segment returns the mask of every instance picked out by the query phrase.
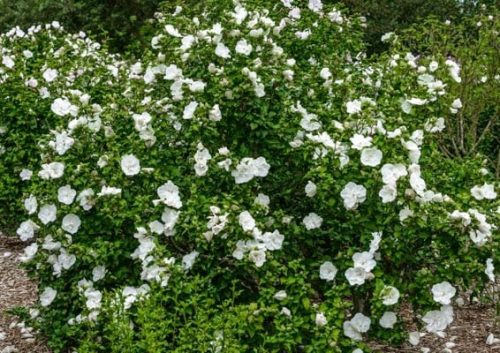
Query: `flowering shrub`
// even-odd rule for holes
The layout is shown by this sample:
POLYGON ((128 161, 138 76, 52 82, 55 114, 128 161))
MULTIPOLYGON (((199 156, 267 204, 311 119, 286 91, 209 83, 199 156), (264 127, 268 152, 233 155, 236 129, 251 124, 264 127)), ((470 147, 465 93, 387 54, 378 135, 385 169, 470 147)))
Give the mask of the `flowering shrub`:
POLYGON ((428 55, 445 55, 452 56, 460 65, 461 82, 448 86, 448 91, 455 94, 459 100, 455 102, 461 109, 451 109, 444 117, 447 127, 440 139, 440 146, 444 153, 450 156, 471 156, 481 154, 490 160, 490 166, 496 177, 500 176, 500 157, 498 135, 491 132, 500 130, 498 107, 496 103, 500 76, 498 72, 496 61, 498 54, 495 45, 499 30, 498 11, 497 7, 486 7, 483 3, 477 14, 460 21, 444 21, 428 20, 410 29, 391 39, 391 45, 410 48, 414 51, 428 55))
MULTIPOLYGON (((246 352, 339 352, 369 350, 363 340, 371 338, 397 343, 408 337, 398 311, 401 302, 410 302, 421 316, 421 330, 441 335, 453 320, 452 304, 460 289, 481 290, 494 276, 498 206, 495 181, 479 160, 448 161, 438 148, 437 137, 446 128, 442 114, 460 106, 446 88, 460 81, 460 64, 444 57, 427 58, 394 51, 374 63, 364 59, 359 20, 317 0, 305 2, 211 2, 156 15, 157 32, 141 62, 127 63, 107 54, 88 41, 49 28, 24 34, 17 29, 2 37, 2 101, 10 99, 7 87, 14 86, 21 102, 24 96, 37 103, 33 121, 47 119, 41 128, 23 129, 23 142, 35 141, 26 159, 14 159, 4 178, 24 187, 5 196, 25 212, 15 231, 27 245, 23 261, 40 278, 40 307, 30 312, 30 321, 48 336, 56 352, 71 347, 80 352, 246 352), (23 52, 40 41, 37 65, 33 70, 23 52), (32 89, 24 80, 34 74, 39 82, 48 81, 45 89, 32 89), (66 47, 75 48, 65 61, 53 54, 66 47), (80 82, 72 72, 81 66, 80 82)), ((15 141, 18 132, 4 114, 0 121, 8 141, 15 141)), ((31 107, 22 106, 11 112, 19 125, 31 107)), ((8 145, 4 154, 22 155, 24 146, 8 145)), ((419 332, 409 335, 414 343, 419 332)))
POLYGON ((0 71, 0 96, 2 101, 0 112, 2 116, 0 150, 2 161, 0 165, 1 180, 0 199, 2 218, 0 222, 4 230, 13 227, 22 217, 22 190, 35 170, 39 168, 46 156, 40 156, 39 143, 52 141, 55 152, 61 156, 75 143, 70 131, 76 128, 77 123, 68 124, 68 117, 80 117, 80 121, 87 120, 92 129, 96 129, 101 123, 103 101, 105 96, 107 104, 112 104, 112 95, 118 93, 116 88, 110 89, 118 74, 120 63, 112 56, 104 53, 100 45, 87 39, 84 33, 74 35, 66 34, 58 23, 54 21, 52 25, 31 27, 26 33, 17 27, 1 36, 0 41, 2 56, 0 71))

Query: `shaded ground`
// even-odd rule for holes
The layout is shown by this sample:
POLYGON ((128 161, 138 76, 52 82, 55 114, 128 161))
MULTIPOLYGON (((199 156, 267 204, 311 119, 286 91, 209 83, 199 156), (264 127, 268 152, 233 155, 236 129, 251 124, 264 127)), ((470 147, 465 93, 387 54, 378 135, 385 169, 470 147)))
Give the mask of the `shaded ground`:
MULTIPOLYGON (((6 311, 19 306, 29 306, 37 301, 37 288, 35 283, 28 278, 25 272, 18 267, 19 262, 18 257, 23 252, 23 245, 15 239, 5 237, 0 232, 0 353, 51 353, 41 339, 37 338, 35 334, 26 330, 18 320, 6 311)), ((419 346, 414 347, 410 345, 398 348, 392 348, 376 343, 370 344, 377 352, 390 353, 500 353, 500 340, 492 344, 486 344, 487 337, 491 334, 500 339, 500 327, 495 327, 495 314, 492 306, 483 306, 479 304, 470 304, 455 309, 455 320, 448 330, 446 338, 441 338, 428 334, 421 338, 419 346)), ((408 323, 409 330, 417 329, 408 323)))
MULTIPOLYGON (((495 309, 491 306, 486 306, 476 303, 454 308, 454 321, 446 331, 446 337, 440 338, 432 334, 427 334, 421 338, 419 344, 414 347, 408 343, 404 346, 399 348, 394 348, 375 343, 370 346, 378 352, 389 353, 478 353, 500 353, 500 328, 497 323, 495 327, 495 309), (494 342, 487 342, 487 337, 493 333, 494 342)), ((407 324, 408 331, 416 331, 417 327, 412 324, 407 324)), ((412 314, 408 311, 408 316, 412 314)), ((408 322, 412 319, 404 320, 408 322)))
POLYGON ((36 302, 37 298, 37 289, 36 284, 29 280, 25 272, 18 267, 19 262, 18 257, 23 250, 23 245, 14 239, 10 239, 0 234, 0 353, 50 353, 50 350, 44 345, 42 340, 35 338, 35 334, 22 327, 17 318, 10 315, 7 311, 13 308, 21 306, 29 306, 36 302))

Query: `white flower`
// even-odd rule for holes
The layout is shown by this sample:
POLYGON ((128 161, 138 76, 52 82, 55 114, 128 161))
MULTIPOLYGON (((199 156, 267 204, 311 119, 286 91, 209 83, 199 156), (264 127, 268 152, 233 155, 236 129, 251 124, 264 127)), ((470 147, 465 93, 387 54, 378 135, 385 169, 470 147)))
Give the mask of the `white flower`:
POLYGON ((177 67, 176 65, 172 64, 167 67, 165 71, 165 77, 164 75, 165 80, 170 80, 168 81, 176 80, 182 77, 182 70, 177 67))
POLYGON ((49 83, 55 80, 58 76, 58 70, 49 68, 44 71, 42 75, 46 82, 50 82, 49 83))
POLYGON ((497 195, 497 194, 494 189, 494 185, 485 183, 484 185, 480 186, 474 186, 471 190, 471 195, 477 200, 481 200, 485 199, 492 200, 496 199, 497 195))
POLYGON ((446 126, 445 123, 445 119, 441 117, 440 117, 433 122, 432 120, 428 120, 425 124, 425 130, 432 133, 440 132, 444 130, 446 126))
POLYGON ((128 176, 133 176, 139 174, 141 168, 139 159, 134 155, 130 154, 122 156, 121 161, 121 168, 124 174, 128 176))
POLYGON ((422 319, 423 322, 427 324, 425 329, 429 332, 441 335, 443 331, 447 328, 447 326, 453 322, 453 308, 449 305, 443 305, 439 311, 437 310, 427 312, 422 319))
POLYGON ((303 31, 296 31, 295 33, 296 37, 302 40, 306 40, 311 35, 311 31, 308 29, 307 29, 303 31))
POLYGON ((232 17, 234 18, 235 22, 237 25, 241 25, 248 15, 248 11, 242 6, 239 4, 235 6, 234 13, 231 13, 232 17))
POLYGON ((85 298, 86 296, 87 302, 86 300, 86 305, 89 310, 98 309, 101 307, 102 293, 99 291, 93 288, 87 288, 84 293, 85 298))
POLYGON ((438 69, 439 65, 436 61, 432 61, 429 65, 429 71, 432 72, 433 72, 438 69))
POLYGON ((346 109, 348 114, 355 114, 361 112, 362 108, 361 103, 361 101, 356 99, 357 100, 350 101, 346 103, 346 109))
POLYGON ((154 222, 150 222, 148 225, 152 233, 158 234, 162 234, 164 232, 165 228, 163 223, 158 221, 152 221, 154 222))
POLYGON ((180 198, 179 192, 179 188, 175 184, 169 180, 169 181, 161 186, 157 189, 157 193, 160 199, 159 201, 164 204, 171 207, 178 209, 182 207, 182 202, 180 198))
POLYGON ((220 108, 218 104, 215 104, 212 108, 209 113, 209 119, 216 122, 221 120, 222 118, 222 116, 220 108))
POLYGON ((27 169, 22 169, 22 170, 19 175, 19 176, 23 181, 30 180, 33 174, 33 172, 31 170, 27 169))
POLYGON ((55 99, 51 106, 51 109, 53 113, 59 116, 65 116, 69 114, 72 116, 76 116, 78 113, 78 107, 74 106, 70 101, 65 98, 58 98, 56 99, 55 99))
POLYGON ((360 134, 355 134, 350 139, 353 148, 357 150, 362 150, 363 148, 370 147, 372 144, 372 138, 370 137, 366 137, 360 134))
POLYGON ((392 286, 386 286, 381 290, 381 295, 382 303, 387 306, 393 305, 397 303, 400 297, 400 293, 397 288, 396 288, 392 286))
MULTIPOLYGON (((36 242, 33 243, 25 248, 24 250, 24 254, 19 257, 20 261, 23 262, 27 262, 32 260, 36 254, 38 250, 38 246, 36 242)), ((0 340, 1 342, 1 338, 0 340)))
POLYGON ((357 252, 353 254, 352 258, 354 263, 354 267, 358 268, 363 268, 366 272, 370 272, 376 266, 376 262, 373 258, 373 253, 365 251, 363 252, 357 252))
POLYGON ((266 177, 269 171, 270 166, 262 156, 256 159, 245 157, 240 162, 235 169, 231 174, 235 179, 236 184, 246 183, 251 180, 255 177, 266 177))
POLYGON ((230 51, 228 47, 226 46, 221 42, 219 42, 216 47, 215 52, 216 55, 224 59, 227 59, 231 57, 230 51))
POLYGON ((383 232, 372 232, 372 237, 373 237, 370 243, 370 246, 369 253, 373 254, 373 255, 378 251, 382 237, 383 232))
POLYGON ((434 301, 441 304, 446 305, 450 304, 451 300, 455 295, 456 294, 456 290, 449 282, 445 281, 442 282, 438 284, 435 284, 432 288, 432 292, 434 301))
POLYGON ((384 184, 388 184, 390 185, 394 184, 402 177, 407 175, 408 174, 406 168, 403 164, 384 164, 381 169, 382 179, 384 183, 384 184))
POLYGON ((36 212, 38 205, 37 198, 33 195, 31 194, 29 197, 24 200, 24 206, 26 210, 27 210, 29 215, 33 214, 36 212))
POLYGON ((315 213, 309 213, 308 215, 304 217, 303 222, 303 223, 308 231, 309 230, 320 228, 323 221, 323 220, 320 216, 315 213))
POLYGON ((394 184, 385 184, 379 192, 379 196, 381 197, 382 201, 382 203, 394 202, 397 196, 397 189, 394 184))
POLYGON ((269 196, 262 193, 259 193, 253 202, 259 205, 265 207, 263 208, 268 208, 270 203, 270 199, 269 196))
POLYGON ((284 307, 282 308, 280 313, 290 318, 291 316, 291 312, 288 308, 284 307))
POLYGON ((42 170, 37 174, 43 179, 57 179, 63 176, 65 167, 63 163, 57 162, 51 162, 53 163, 46 164, 42 164, 42 170))
POLYGON ((167 24, 164 28, 168 35, 179 38, 183 37, 182 36, 179 32, 173 25, 169 24, 167 24))
POLYGON ((418 332, 410 332, 409 335, 409 343, 414 346, 418 345, 420 341, 421 334, 418 332))
POLYGON ((242 39, 238 41, 236 45, 235 50, 238 53, 247 56, 251 53, 253 49, 251 44, 246 41, 245 39, 242 39))
POLYGON ((414 97, 406 101, 412 105, 416 105, 420 106, 426 104, 428 101, 426 99, 422 99, 414 97))
POLYGON ((366 199, 366 189, 363 185, 359 185, 350 181, 349 183, 345 185, 345 186, 341 192, 341 196, 344 203, 344 207, 348 210, 353 210, 357 208, 359 204, 364 202, 366 199))
POLYGON ((73 214, 68 214, 63 218, 62 223, 62 229, 71 234, 75 234, 78 230, 81 224, 81 220, 80 219, 77 215, 73 214))
POLYGON ((67 132, 63 131, 62 133, 55 132, 55 141, 50 141, 49 144, 59 155, 62 155, 66 153, 73 145, 75 141, 72 137, 69 136, 67 132))
POLYGON ((322 11, 323 5, 321 0, 309 0, 308 7, 311 10, 318 13, 322 11))
POLYGON ((414 214, 414 213, 407 205, 406 207, 402 209, 399 213, 399 218, 401 223, 405 221, 407 219, 413 216, 414 214))
POLYGON ((451 103, 450 112, 453 112, 451 113, 456 114, 462 107, 462 102, 459 97, 451 103))
POLYGON ((464 227, 469 225, 471 222, 472 221, 471 216, 469 213, 465 212, 461 212, 457 210, 455 210, 449 215, 451 219, 456 220, 460 220, 462 225, 464 226, 464 227))
POLYGON ((93 268, 92 273, 92 281, 95 282, 96 282, 104 278, 106 273, 106 269, 104 265, 100 265, 93 268))
POLYGON ((117 195, 121 194, 122 190, 122 189, 114 187, 111 187, 103 185, 101 190, 97 195, 98 197, 107 196, 117 195))
POLYGON ((182 266, 185 271, 191 269, 194 264, 195 261, 199 254, 197 251, 192 251, 192 252, 188 254, 183 256, 182 261, 182 266))
POLYGON ((285 290, 281 290, 277 292, 276 292, 274 296, 275 299, 281 301, 287 298, 287 294, 285 290))
POLYGON ((256 224, 254 219, 248 211, 243 211, 239 216, 238 220, 240 225, 243 229, 246 232, 250 232, 255 228, 256 224))
POLYGON ((22 222, 16 231, 16 234, 19 235, 21 241, 26 241, 34 237, 35 231, 39 229, 39 228, 33 221, 29 220, 22 222))
POLYGON ((487 338, 486 340, 486 344, 489 345, 497 344, 500 343, 500 339, 495 337, 493 333, 490 333, 487 338))
POLYGON ((344 22, 344 18, 342 17, 342 13, 339 11, 335 9, 328 13, 328 17, 330 20, 331 21, 338 24, 342 24, 344 22))
POLYGON ((397 317, 395 313, 394 312, 386 311, 382 316, 379 321, 380 326, 384 328, 391 329, 395 326, 394 325, 397 321, 397 317))
POLYGON ((332 281, 333 281, 338 271, 337 268, 329 261, 325 261, 320 267, 320 278, 327 281, 327 282, 332 281))
POLYGON ((209 151, 205 148, 201 142, 200 142, 197 147, 197 152, 196 152, 194 157, 195 161, 194 169, 197 176, 205 176, 208 170, 208 166, 207 163, 212 157, 209 151))
POLYGON ((325 80, 325 81, 330 79, 332 76, 332 74, 329 68, 323 68, 320 72, 320 77, 325 80))
POLYGON ((455 109, 459 109, 463 107, 462 103, 460 98, 456 98, 458 99, 455 99, 452 103, 451 107, 455 109))
POLYGON ((313 197, 315 196, 317 191, 317 187, 313 182, 309 181, 308 181, 305 187, 305 192, 307 197, 313 197))
POLYGON ((51 204, 49 205, 43 205, 40 209, 38 215, 38 217, 43 224, 45 225, 49 223, 54 222, 56 219, 56 215, 57 209, 55 205, 51 204))
POLYGON ((370 327, 371 323, 370 318, 366 316, 361 313, 357 313, 352 319, 343 323, 344 335, 356 341, 362 341, 362 333, 367 333, 370 327))
POLYGON ((380 164, 383 155, 381 151, 379 149, 375 148, 364 148, 361 153, 361 163, 366 166, 369 166, 374 167, 380 164))
POLYGON ((412 105, 407 101, 409 100, 403 100, 401 104, 401 108, 404 113, 409 114, 411 114, 410 113, 412 109, 412 105))
POLYGON ((249 259, 258 267, 262 267, 266 260, 266 253, 264 250, 260 249, 254 249, 249 252, 249 259))
POLYGON ((495 282, 494 266, 492 258, 488 258, 486 262, 486 266, 485 273, 488 277, 491 282, 495 282))
POLYGON ((203 92, 206 86, 206 83, 200 80, 196 80, 198 81, 189 82, 189 88, 191 92, 203 92))
POLYGON ((315 324, 319 327, 325 326, 327 323, 328 322, 323 312, 319 312, 321 313, 317 313, 315 319, 315 324))
POLYGON ((386 42, 390 41, 391 38, 395 36, 395 33, 393 32, 388 32, 386 33, 381 36, 381 40, 382 42, 386 42))
POLYGON ((73 203, 77 193, 76 190, 72 189, 71 186, 67 185, 63 186, 58 189, 58 201, 62 203, 67 205, 71 205, 73 203))
POLYGON ((181 38, 182 36, 176 28, 170 24, 167 24, 165 27, 165 32, 173 37, 181 38))
POLYGON ((125 300, 124 301, 124 309, 126 310, 130 309, 133 303, 139 298, 146 295, 149 292, 150 288, 147 284, 145 284, 138 288, 130 287, 128 287, 128 286, 123 289, 122 294, 125 300))
POLYGON ((451 60, 446 60, 445 64, 448 66, 450 75, 453 79, 454 80, 459 83, 461 82, 460 73, 460 68, 458 64, 451 60))
POLYGON ((143 131, 147 129, 152 119, 151 115, 147 112, 144 112, 140 114, 134 114, 132 115, 134 122, 134 126, 137 131, 143 131))
POLYGON ((345 271, 345 276, 351 286, 364 284, 366 280, 371 278, 372 274, 368 272, 366 272, 363 268, 359 267, 351 267, 345 271))
POLYGON ((90 210, 93 207, 94 201, 92 198, 94 196, 94 192, 92 189, 88 188, 80 192, 81 193, 77 196, 77 200, 82 208, 86 211, 90 210))
POLYGON ((284 240, 284 235, 283 235, 277 230, 273 231, 275 232, 265 232, 262 236, 262 241, 266 249, 271 251, 278 250, 282 248, 282 244, 284 240))
POLYGON ((75 264, 76 260, 76 256, 68 253, 67 252, 63 247, 60 251, 60 255, 58 256, 56 262, 52 265, 54 265, 54 274, 58 277, 60 276, 62 269, 66 269, 67 270, 69 269, 75 264))
POLYGON ((42 306, 46 307, 50 305, 53 301, 55 298, 58 292, 50 287, 46 287, 43 292, 40 296, 40 301, 42 306))
POLYGON ((426 184, 425 180, 421 178, 420 173, 411 173, 410 176, 410 185, 412 188, 418 195, 423 196, 426 188, 426 184))
POLYGON ((11 56, 5 55, 2 58, 2 64, 6 67, 10 69, 12 69, 15 65, 15 63, 11 56))
POLYGON ((194 101, 192 101, 184 108, 183 115, 183 119, 184 119, 188 120, 193 118, 195 111, 198 106, 198 102, 194 101))

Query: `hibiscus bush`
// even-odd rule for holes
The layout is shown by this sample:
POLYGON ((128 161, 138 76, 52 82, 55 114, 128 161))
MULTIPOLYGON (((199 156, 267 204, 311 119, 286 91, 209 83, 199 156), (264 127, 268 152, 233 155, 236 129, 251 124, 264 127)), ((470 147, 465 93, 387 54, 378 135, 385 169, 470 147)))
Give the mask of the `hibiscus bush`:
POLYGON ((480 154, 489 159, 490 165, 497 178, 500 174, 500 147, 499 135, 493 132, 500 130, 500 123, 498 119, 498 103, 499 71, 496 62, 498 55, 497 35, 499 30, 498 9, 494 7, 487 7, 483 5, 475 16, 468 17, 459 21, 438 21, 434 19, 429 19, 420 24, 416 25, 390 40, 392 45, 411 49, 416 52, 427 56, 440 55, 447 55, 452 57, 461 64, 461 82, 448 86, 449 91, 457 95, 460 109, 450 110, 444 117, 447 127, 440 139, 440 146, 444 153, 451 157, 470 156, 480 154))
POLYGON ((119 92, 110 88, 116 80, 120 65, 113 56, 101 49, 101 45, 88 39, 84 33, 72 34, 65 33, 59 23, 55 22, 46 26, 35 26, 25 32, 19 28, 15 28, 0 37, 0 43, 2 50, 2 65, 0 69, 0 94, 2 103, 0 109, 2 117, 1 130, 1 142, 2 162, 0 166, 2 177, 0 181, 0 209, 2 216, 0 223, 3 230, 9 230, 24 217, 22 210, 22 191, 35 170, 39 169, 45 157, 39 147, 42 142, 51 143, 56 154, 62 155, 74 144, 70 131, 78 125, 76 120, 69 126, 66 115, 87 121, 94 126, 91 130, 100 127, 101 104, 106 96, 108 104, 112 102, 112 95, 119 92), (79 107, 71 103, 72 100, 79 103, 79 107), (112 64, 116 65, 113 70, 108 69, 112 64))
POLYGON ((55 351, 100 352, 369 352, 368 340, 418 344, 419 332, 408 333, 399 311, 401 303, 411 304, 422 330, 442 335, 453 319, 453 305, 459 290, 480 291, 495 278, 498 212, 497 183, 482 159, 447 160, 437 143, 446 126, 445 113, 462 108, 447 87, 460 83, 460 63, 443 56, 419 57, 396 48, 375 62, 365 59, 361 19, 346 16, 341 8, 312 0, 269 3, 264 1, 207 1, 188 7, 168 7, 155 17, 151 46, 137 62, 123 61, 80 35, 68 35, 55 24, 23 32, 17 28, 2 37, 1 102, 15 98, 24 104, 8 104, 0 121, 5 139, 4 155, 10 159, 2 176, 17 235, 28 244, 22 260, 40 282, 40 305, 26 313, 26 320, 44 334, 55 351), (23 125, 29 113, 34 125, 23 125))

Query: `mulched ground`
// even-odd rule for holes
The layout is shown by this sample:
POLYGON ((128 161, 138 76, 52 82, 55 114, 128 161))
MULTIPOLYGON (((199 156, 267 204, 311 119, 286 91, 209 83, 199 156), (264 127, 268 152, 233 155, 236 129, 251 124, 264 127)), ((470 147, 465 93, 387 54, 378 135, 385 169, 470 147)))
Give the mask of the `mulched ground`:
MULTIPOLYGON (((23 245, 14 238, 7 238, 0 233, 0 353, 51 353, 40 337, 36 337, 35 333, 27 331, 17 319, 8 313, 10 309, 21 306, 29 307, 37 301, 37 285, 29 279, 24 271, 18 267, 19 262, 18 257, 23 251, 23 245)), ((455 309, 455 320, 448 330, 446 338, 439 338, 434 335, 428 334, 421 338, 420 343, 417 347, 413 347, 409 344, 399 348, 392 348, 376 343, 371 344, 372 348, 382 353, 500 353, 500 340, 492 344, 486 344, 487 337, 491 334, 500 339, 500 328, 498 322, 495 327, 495 313, 492 306, 485 306, 478 304, 469 304, 455 309)), ((415 330, 409 322, 408 329, 415 330)), ((408 315, 412 314, 408 310, 408 315)))
POLYGON ((43 344, 43 340, 35 337, 36 335, 27 331, 17 319, 8 313, 10 309, 21 306, 30 306, 37 301, 37 285, 29 279, 24 271, 18 267, 19 262, 18 257, 23 251, 23 245, 14 239, 6 237, 0 234, 0 353, 50 353, 50 350, 43 344))
MULTIPOLYGON (((432 334, 425 334, 420 340, 419 345, 414 347, 408 343, 404 347, 395 348, 375 343, 369 345, 378 352, 389 353, 494 353, 500 353, 500 329, 499 322, 495 323, 495 311, 492 305, 487 306, 476 303, 454 308, 455 317, 453 322, 446 331, 446 337, 440 338, 432 334), (491 334, 496 338, 494 342, 487 343, 487 338, 491 334)), ((411 321, 411 311, 404 308, 405 324, 409 332, 416 331, 417 327, 411 321)))

